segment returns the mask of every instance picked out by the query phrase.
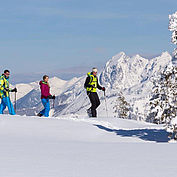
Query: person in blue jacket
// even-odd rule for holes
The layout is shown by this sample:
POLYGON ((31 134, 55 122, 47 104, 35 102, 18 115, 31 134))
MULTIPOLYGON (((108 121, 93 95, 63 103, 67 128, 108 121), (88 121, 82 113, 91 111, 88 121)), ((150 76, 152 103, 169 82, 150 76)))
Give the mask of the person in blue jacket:
POLYGON ((17 89, 16 88, 12 89, 9 88, 9 78, 10 72, 9 70, 5 70, 3 74, 0 77, 0 96, 1 100, 0 109, 0 114, 3 114, 3 110, 4 111, 7 105, 9 112, 9 114, 14 115, 16 114, 13 106, 10 100, 10 96, 9 92, 17 92, 17 89))

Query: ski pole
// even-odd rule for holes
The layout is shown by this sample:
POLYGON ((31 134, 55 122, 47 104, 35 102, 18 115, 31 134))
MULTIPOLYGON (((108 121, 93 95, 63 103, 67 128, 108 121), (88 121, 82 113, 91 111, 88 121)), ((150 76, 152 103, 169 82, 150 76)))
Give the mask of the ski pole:
POLYGON ((104 92, 105 105, 106 109, 107 119, 108 117, 108 111, 107 104, 105 91, 104 92))

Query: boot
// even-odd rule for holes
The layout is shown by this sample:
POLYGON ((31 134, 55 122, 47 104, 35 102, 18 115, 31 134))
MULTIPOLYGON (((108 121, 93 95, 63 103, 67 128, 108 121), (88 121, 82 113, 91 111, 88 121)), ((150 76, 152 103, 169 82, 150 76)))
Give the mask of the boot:
POLYGON ((43 115, 44 114, 38 113, 37 116, 42 117, 43 115))

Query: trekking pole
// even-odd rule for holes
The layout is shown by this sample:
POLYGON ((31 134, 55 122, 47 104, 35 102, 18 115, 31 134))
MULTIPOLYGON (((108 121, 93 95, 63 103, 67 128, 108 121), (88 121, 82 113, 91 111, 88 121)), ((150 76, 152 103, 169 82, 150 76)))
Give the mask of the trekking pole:
POLYGON ((55 99, 53 99, 53 108, 54 110, 55 103, 55 99))
POLYGON ((54 94, 53 96, 53 110, 55 107, 55 98, 56 98, 54 94))
POLYGON ((105 91, 104 92, 105 105, 106 109, 107 119, 108 117, 108 111, 107 104, 105 91))
POLYGON ((9 114, 11 112, 12 114, 12 105, 10 97, 10 92, 7 97, 7 91, 6 93, 6 100, 8 96, 9 98, 9 106, 8 110, 10 107, 9 114))
POLYGON ((16 105, 17 95, 15 91, 15 104, 14 109, 15 107, 15 113, 16 111, 16 105))

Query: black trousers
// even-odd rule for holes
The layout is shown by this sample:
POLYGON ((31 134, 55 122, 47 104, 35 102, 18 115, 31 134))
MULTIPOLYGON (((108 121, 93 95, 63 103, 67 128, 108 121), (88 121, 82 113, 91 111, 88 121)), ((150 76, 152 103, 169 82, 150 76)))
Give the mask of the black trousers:
POLYGON ((99 105, 100 105, 100 101, 97 93, 95 92, 88 92, 89 100, 90 98, 91 105, 90 110, 91 108, 92 117, 97 117, 97 111, 96 110, 99 105))

